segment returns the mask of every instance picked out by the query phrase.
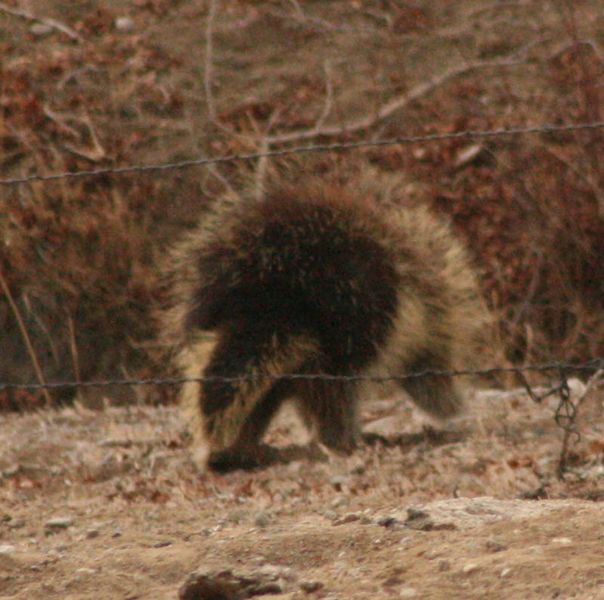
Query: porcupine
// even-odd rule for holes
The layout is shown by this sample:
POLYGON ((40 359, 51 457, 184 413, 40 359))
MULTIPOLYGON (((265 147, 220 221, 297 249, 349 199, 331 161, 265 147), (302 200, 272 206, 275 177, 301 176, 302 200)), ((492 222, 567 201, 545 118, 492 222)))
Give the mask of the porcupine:
MULTIPOLYGON (((255 453, 272 418, 285 400, 293 400, 305 424, 327 448, 349 454, 359 443, 358 398, 363 386, 353 376, 392 375, 422 371, 446 371, 463 365, 485 320, 485 312, 474 268, 463 244, 457 240, 448 223, 420 205, 410 206, 377 177, 346 185, 321 178, 305 178, 303 182, 270 184, 261 199, 250 196, 218 200, 193 231, 186 235, 174 249, 168 270, 173 302, 163 326, 176 342, 176 361, 183 376, 202 380, 184 384, 181 396, 192 417, 199 461, 221 470, 255 465, 255 453), (291 375, 327 374, 338 378, 287 377, 291 375)), ((463 403, 456 382, 449 374, 400 379, 400 384, 420 409, 441 420, 459 413, 463 403)))

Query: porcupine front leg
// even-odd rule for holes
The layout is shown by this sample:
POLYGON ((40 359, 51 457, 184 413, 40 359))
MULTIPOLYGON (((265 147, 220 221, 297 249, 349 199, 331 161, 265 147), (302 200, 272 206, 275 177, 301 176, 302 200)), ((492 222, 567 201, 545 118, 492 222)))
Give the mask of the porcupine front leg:
POLYGON ((259 443, 275 414, 290 392, 290 381, 278 378, 296 371, 316 349, 316 344, 308 337, 275 331, 274 323, 267 327, 262 324, 240 325, 223 333, 216 346, 203 375, 205 379, 202 383, 199 404, 206 440, 210 451, 209 465, 218 470, 252 467, 258 462, 259 443))
POLYGON ((252 469, 269 462, 275 453, 271 447, 260 443, 273 418, 285 399, 289 396, 285 382, 277 382, 258 402, 243 424, 235 442, 228 448, 210 453, 208 464, 214 471, 225 472, 237 469, 252 469))

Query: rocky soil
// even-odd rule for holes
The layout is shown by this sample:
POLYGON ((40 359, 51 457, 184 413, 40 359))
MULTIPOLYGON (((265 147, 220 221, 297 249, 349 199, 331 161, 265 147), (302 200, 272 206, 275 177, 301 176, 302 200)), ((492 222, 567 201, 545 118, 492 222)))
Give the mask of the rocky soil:
MULTIPOLYGON (((252 472, 236 472, 226 475, 200 474, 190 460, 187 436, 176 409, 145 407, 87 409, 84 400, 73 408, 22 415, 0 415, 0 599, 119 599, 302 598, 604 598, 604 431, 601 394, 594 392, 581 404, 580 441, 571 440, 564 479, 557 476, 562 434, 554 422, 555 398, 536 405, 522 392, 478 392, 467 415, 445 432, 432 430, 403 398, 386 397, 366 405, 363 415, 366 430, 385 436, 391 442, 370 444, 348 458, 319 454, 298 460, 292 451, 287 462, 252 472)), ((267 440, 278 446, 305 442, 305 432, 287 409, 272 429, 267 440)))

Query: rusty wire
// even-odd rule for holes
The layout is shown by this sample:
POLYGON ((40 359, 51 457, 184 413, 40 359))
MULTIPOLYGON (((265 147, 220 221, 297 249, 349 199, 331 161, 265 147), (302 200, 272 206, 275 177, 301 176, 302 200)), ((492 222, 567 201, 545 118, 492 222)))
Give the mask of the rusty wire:
MULTIPOLYGON (((489 130, 472 130, 448 133, 400 137, 380 140, 308 145, 244 154, 235 154, 219 157, 205 157, 177 162, 104 168, 92 170, 59 172, 46 175, 38 174, 0 180, 0 186, 16 186, 30 183, 112 175, 153 173, 232 162, 252 161, 264 158, 275 158, 296 154, 338 152, 348 151, 357 149, 416 144, 459 139, 485 139, 509 136, 533 134, 549 134, 604 129, 604 121, 587 123, 549 124, 489 130)), ((559 401, 555 413, 556 424, 564 431, 558 466, 558 477, 563 478, 568 466, 572 437, 577 443, 581 437, 577 425, 578 405, 573 402, 568 381, 568 373, 601 373, 604 368, 604 356, 580 364, 556 362, 518 367, 495 367, 477 370, 427 370, 419 372, 385 376, 312 374, 292 374, 266 377, 280 380, 293 379, 361 382, 368 381, 379 383, 427 377, 486 376, 509 373, 517 376, 531 399, 539 404, 544 398, 557 394, 559 401), (526 372, 541 373, 557 373, 559 383, 540 394, 535 393, 525 376, 526 372)), ((61 381, 38 383, 0 382, 0 391, 38 391, 56 389, 96 388, 113 386, 168 385, 179 386, 187 383, 208 381, 233 383, 254 378, 250 376, 236 377, 213 376, 192 378, 179 377, 135 379, 110 379, 94 381, 61 381)))
MULTIPOLYGON (((176 162, 156 164, 134 165, 119 167, 108 167, 100 169, 62 172, 45 175, 37 174, 16 178, 0 179, 0 186, 15 186, 39 181, 44 182, 68 179, 137 173, 161 172, 201 166, 206 166, 223 163, 249 161, 265 158, 274 158, 297 154, 340 152, 356 149, 415 144, 460 139, 482 139, 531 134, 549 134, 604 129, 604 120, 590 123, 544 124, 531 126, 504 128, 492 130, 470 130, 448 133, 398 137, 387 139, 299 146, 245 154, 233 154, 220 157, 204 157, 176 162)), ((341 134, 347 134, 344 129, 341 134)))
MULTIPOLYGON (((441 370, 424 370, 417 372, 382 376, 364 375, 337 375, 322 373, 296 373, 280 375, 264 375, 261 377, 277 380, 316 380, 384 383, 389 382, 428 377, 487 376, 502 374, 520 374, 528 372, 539 373, 557 372, 561 373, 578 372, 592 373, 604 367, 604 356, 581 363, 567 363, 555 362, 533 365, 502 367, 494 367, 483 369, 441 370)), ((233 383, 255 380, 259 377, 249 375, 232 377, 225 376, 149 378, 110 379, 91 381, 61 381, 38 383, 0 382, 0 391, 7 390, 38 391, 43 389, 82 388, 117 386, 160 385, 176 386, 196 382, 210 382, 233 383)), ((536 398, 535 394, 531 391, 531 397, 536 398)))

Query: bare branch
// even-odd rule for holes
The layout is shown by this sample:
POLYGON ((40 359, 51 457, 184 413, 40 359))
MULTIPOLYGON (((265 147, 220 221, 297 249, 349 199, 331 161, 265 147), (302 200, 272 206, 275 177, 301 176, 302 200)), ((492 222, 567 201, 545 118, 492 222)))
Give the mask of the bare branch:
MULTIPOLYGON (((262 156, 260 156, 256 170, 255 177, 255 197, 260 201, 264 195, 265 188, 264 184, 268 167, 268 159, 266 155, 269 149, 268 135, 276 122, 277 122, 281 112, 279 107, 272 112, 264 132, 262 134, 262 138, 260 142, 260 147, 262 156)), ((250 115, 250 120, 255 131, 260 137, 261 133, 260 128, 256 120, 250 115)))
POLYGON ((19 309, 14 299, 2 272, 0 270, 0 285, 15 317, 24 342, 30 357, 38 382, 42 388, 46 401, 48 407, 52 406, 52 399, 46 384, 45 378, 29 335, 19 309))
MULTIPOLYGON (((255 196, 259 201, 263 198, 265 189, 264 182, 266 177, 267 165, 268 162, 265 156, 259 159, 258 164, 255 175, 255 196)), ((268 149, 267 137, 262 142, 260 148, 261 152, 265 153, 268 149)))
POLYGON ((329 62, 327 59, 324 64, 325 79, 326 93, 324 106, 321 114, 315 124, 315 129, 320 130, 331 111, 333 106, 333 87, 331 73, 331 67, 329 62))
MULTIPOLYGON (((408 92, 391 100, 378 109, 375 114, 363 117, 342 126, 313 127, 306 130, 292 132, 274 136, 269 139, 270 145, 310 139, 321 136, 336 136, 346 133, 351 133, 368 129, 399 111, 413 102, 429 94, 452 79, 480 69, 507 66, 514 66, 522 63, 525 59, 513 57, 495 61, 478 61, 462 64, 449 69, 440 75, 428 81, 420 83, 408 92)), ((516 52, 515 56, 521 54, 516 52)))
POLYGON ((3 2, 0 2, 0 10, 8 14, 30 21, 39 22, 63 33, 75 41, 79 42, 83 42, 82 38, 75 30, 61 22, 52 18, 38 17, 31 12, 26 10, 14 8, 9 6, 3 2))
POLYGON ((215 18, 218 11, 218 0, 210 0, 205 35, 204 73, 203 80, 209 121, 216 127, 228 135, 249 143, 254 147, 256 146, 255 140, 249 136, 242 134, 227 126, 219 120, 212 88, 213 74, 213 37, 215 18))
POLYGON ((210 0, 209 5, 209 9, 206 26, 204 68, 204 86, 209 119, 213 122, 216 122, 216 111, 212 89, 213 69, 213 29, 214 21, 217 10, 217 0, 210 0))

